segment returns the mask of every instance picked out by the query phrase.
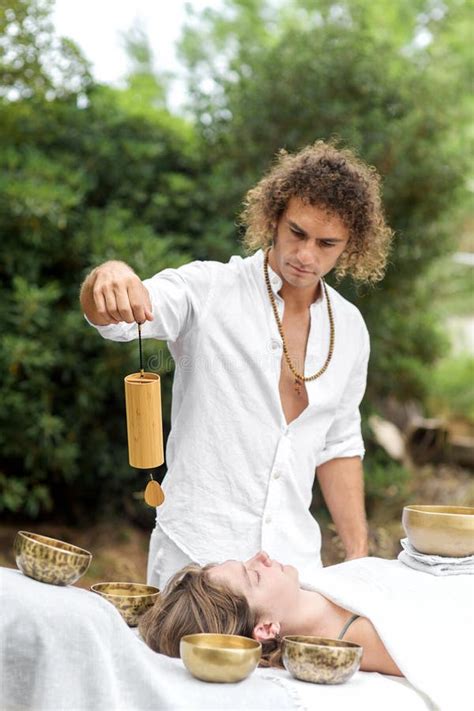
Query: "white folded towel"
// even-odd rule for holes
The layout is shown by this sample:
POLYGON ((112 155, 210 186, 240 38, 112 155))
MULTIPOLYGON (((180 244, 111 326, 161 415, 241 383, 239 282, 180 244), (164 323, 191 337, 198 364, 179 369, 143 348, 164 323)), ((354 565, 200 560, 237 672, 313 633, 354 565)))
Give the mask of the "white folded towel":
POLYGON ((400 542, 404 550, 399 553, 398 558, 401 562, 413 569, 439 576, 467 574, 474 574, 474 555, 462 557, 449 557, 431 554, 425 554, 420 552, 410 544, 408 538, 403 538, 400 542))

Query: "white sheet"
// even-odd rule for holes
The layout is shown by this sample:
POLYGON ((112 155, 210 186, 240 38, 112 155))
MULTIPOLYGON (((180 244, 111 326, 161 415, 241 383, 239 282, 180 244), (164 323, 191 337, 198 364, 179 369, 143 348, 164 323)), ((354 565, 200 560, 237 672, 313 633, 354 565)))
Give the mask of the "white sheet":
POLYGON ((367 711, 427 711, 429 707, 418 693, 405 683, 378 674, 358 673, 345 685, 323 686, 296 681, 285 671, 258 668, 249 678, 238 684, 207 684, 191 678, 179 659, 171 659, 150 650, 124 622, 115 608, 99 596, 79 588, 48 585, 36 582, 11 569, 0 569, 0 706, 3 711, 33 710, 38 711, 181 711, 253 711, 345 711, 349 708, 362 708, 367 711))
POLYGON ((322 569, 316 569, 309 584, 304 586, 316 590, 346 609, 369 618, 398 667, 413 686, 426 695, 435 706, 445 711, 462 711, 473 708, 472 691, 474 620, 474 578, 470 575, 436 577, 409 568, 399 561, 376 558, 365 558, 322 569))

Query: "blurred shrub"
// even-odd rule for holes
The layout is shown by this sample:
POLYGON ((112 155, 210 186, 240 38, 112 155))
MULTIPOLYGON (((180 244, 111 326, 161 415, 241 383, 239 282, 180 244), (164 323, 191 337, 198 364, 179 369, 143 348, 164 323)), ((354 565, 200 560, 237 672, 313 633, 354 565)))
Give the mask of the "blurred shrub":
POLYGON ((440 416, 453 419, 463 419, 474 426, 474 357, 468 353, 443 359, 430 371, 430 381, 427 405, 431 416, 440 416))
MULTIPOLYGON (((124 510, 124 499, 132 499, 132 491, 145 487, 146 477, 133 471, 128 464, 122 377, 138 369, 137 344, 119 345, 104 341, 83 319, 78 302, 79 286, 91 267, 110 258, 126 260, 144 278, 163 268, 189 261, 204 224, 204 195, 198 190, 199 150, 193 131, 187 122, 171 117, 164 107, 148 108, 146 117, 134 109, 133 89, 119 92, 81 80, 80 64, 74 90, 58 86, 54 95, 48 80, 18 83, 18 99, 0 98, 0 224, 2 258, 0 262, 0 313, 2 325, 0 348, 0 511, 35 516, 52 509, 70 519, 103 514, 114 509, 124 510)), ((38 20, 37 3, 30 3, 31 14, 21 14, 29 4, 21 2, 16 17, 9 15, 11 24, 38 20)), ((163 411, 169 412, 171 378, 164 378, 163 411)), ((165 349, 163 344, 145 343, 145 355, 165 349)), ((16 86, 3 66, 5 85, 16 86)), ((34 32, 28 41, 36 42, 34 32)))
POLYGON ((396 505, 405 499, 408 493, 411 474, 401 463, 395 461, 380 447, 366 438, 365 442, 366 448, 366 455, 364 459, 364 468, 366 503, 367 511, 369 516, 374 505, 379 502, 384 502, 388 507, 391 501, 396 505))

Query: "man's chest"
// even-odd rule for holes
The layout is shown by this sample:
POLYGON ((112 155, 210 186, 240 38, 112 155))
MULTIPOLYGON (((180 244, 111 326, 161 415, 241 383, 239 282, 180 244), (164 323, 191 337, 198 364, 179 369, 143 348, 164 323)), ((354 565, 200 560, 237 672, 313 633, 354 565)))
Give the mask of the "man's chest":
MULTIPOLYGON (((312 402, 317 403, 319 413, 332 411, 336 407, 346 380, 346 375, 351 366, 351 353, 343 350, 343 339, 337 338, 330 366, 321 378, 301 386, 301 396, 296 393, 294 376, 289 369, 283 354, 282 341, 269 300, 258 294, 247 292, 243 294, 237 289, 227 288, 214 297, 212 305, 184 349, 177 352, 178 362, 184 363, 186 371, 207 381, 210 377, 214 397, 220 401, 231 398, 231 403, 245 399, 246 407, 256 411, 276 402, 281 404, 287 422, 292 421, 312 402)), ((292 364, 299 374, 317 372, 325 363, 329 349, 330 327, 326 312, 308 309, 301 313, 296 314, 278 304, 286 348, 292 364)))
MULTIPOLYGON (((306 350, 310 328, 310 316, 309 309, 304 313, 297 314, 286 311, 282 320, 282 328, 286 349, 293 368, 300 374, 304 374, 306 350)), ((295 389, 295 376, 291 371, 283 353, 281 361, 281 368, 279 382, 279 391, 283 412, 288 423, 297 418, 308 406, 308 393, 304 383, 295 389)))

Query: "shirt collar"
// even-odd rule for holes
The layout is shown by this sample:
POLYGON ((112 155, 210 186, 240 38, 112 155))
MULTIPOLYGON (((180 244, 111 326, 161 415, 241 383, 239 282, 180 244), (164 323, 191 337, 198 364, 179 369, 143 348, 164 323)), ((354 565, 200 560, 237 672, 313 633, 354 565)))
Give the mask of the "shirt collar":
MULTIPOLYGON (((261 281, 261 282, 266 292, 266 286, 264 276, 264 251, 260 248, 255 254, 250 257, 257 279, 261 281)), ((277 296, 283 284, 281 277, 275 272, 268 263, 268 268, 270 283, 273 293, 277 296)), ((323 304, 325 301, 325 293, 323 288, 321 288, 321 292, 317 299, 313 302, 312 306, 323 304)))

